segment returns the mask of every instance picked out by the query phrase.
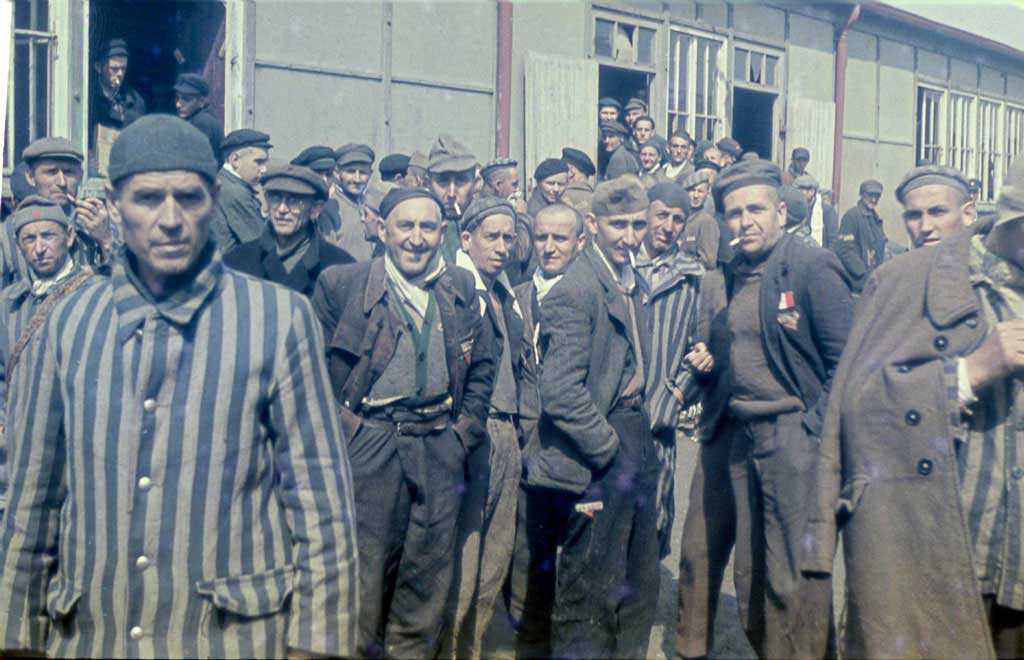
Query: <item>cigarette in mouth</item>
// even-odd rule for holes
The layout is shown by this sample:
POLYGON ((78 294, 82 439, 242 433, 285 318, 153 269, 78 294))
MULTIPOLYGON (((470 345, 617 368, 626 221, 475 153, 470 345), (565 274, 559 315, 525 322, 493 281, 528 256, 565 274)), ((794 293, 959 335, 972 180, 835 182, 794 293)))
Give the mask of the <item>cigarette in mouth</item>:
POLYGON ((729 244, 730 247, 734 247, 741 243, 742 238, 738 237, 730 241, 729 244))
POLYGON ((457 201, 455 201, 453 205, 457 216, 461 217, 462 213, 462 209, 457 201))

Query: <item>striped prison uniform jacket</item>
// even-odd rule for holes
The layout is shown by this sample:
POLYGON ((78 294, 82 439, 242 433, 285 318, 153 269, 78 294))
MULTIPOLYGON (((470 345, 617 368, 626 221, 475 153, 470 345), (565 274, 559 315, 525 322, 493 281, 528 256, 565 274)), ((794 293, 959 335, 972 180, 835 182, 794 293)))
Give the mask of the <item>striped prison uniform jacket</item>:
POLYGON ((283 657, 289 648, 336 656, 351 655, 355 649, 357 574, 351 475, 327 375, 321 332, 308 300, 298 294, 225 268, 210 242, 195 280, 162 301, 154 303, 120 257, 111 278, 96 278, 56 306, 50 315, 31 369, 37 375, 30 388, 12 392, 8 508, 0 529, 0 648, 28 649, 54 656, 131 657, 283 657))

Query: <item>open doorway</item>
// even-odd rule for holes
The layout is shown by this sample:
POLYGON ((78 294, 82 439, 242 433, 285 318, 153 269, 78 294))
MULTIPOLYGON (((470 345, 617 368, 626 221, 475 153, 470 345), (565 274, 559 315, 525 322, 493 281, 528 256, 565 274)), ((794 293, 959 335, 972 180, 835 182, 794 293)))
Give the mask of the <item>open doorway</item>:
MULTIPOLYGON (((601 65, 599 69, 599 98, 611 97, 617 100, 623 107, 632 98, 637 98, 649 105, 649 92, 652 74, 634 70, 611 66, 601 65)), ((603 173, 608 158, 602 144, 598 144, 597 150, 598 158, 598 170, 603 173)), ((624 119, 620 116, 620 120, 624 123, 624 119)))
POLYGON ((733 95, 732 137, 738 141, 745 151, 755 151, 762 159, 773 160, 773 135, 775 94, 734 87, 733 95))

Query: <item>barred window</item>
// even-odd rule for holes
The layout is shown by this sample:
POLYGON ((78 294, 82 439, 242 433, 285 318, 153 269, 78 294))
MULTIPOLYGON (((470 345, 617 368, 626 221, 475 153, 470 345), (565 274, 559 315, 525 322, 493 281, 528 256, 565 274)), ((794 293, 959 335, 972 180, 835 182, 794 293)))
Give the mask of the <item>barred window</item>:
POLYGON ((919 86, 917 104, 917 163, 942 163, 942 154, 941 108, 944 92, 919 86))
POLYGON ((695 140, 707 139, 714 140, 725 134, 725 115, 724 110, 725 86, 722 57, 725 51, 723 41, 674 29, 671 32, 669 53, 668 106, 669 123, 668 134, 679 128, 687 130, 695 140))
POLYGON ((52 56, 56 37, 50 27, 49 0, 15 0, 14 5, 13 57, 11 74, 9 78, 7 115, 6 119, 3 164, 5 171, 10 171, 17 162, 23 149, 35 139, 46 136, 49 132, 51 117, 50 102, 52 70, 52 56))

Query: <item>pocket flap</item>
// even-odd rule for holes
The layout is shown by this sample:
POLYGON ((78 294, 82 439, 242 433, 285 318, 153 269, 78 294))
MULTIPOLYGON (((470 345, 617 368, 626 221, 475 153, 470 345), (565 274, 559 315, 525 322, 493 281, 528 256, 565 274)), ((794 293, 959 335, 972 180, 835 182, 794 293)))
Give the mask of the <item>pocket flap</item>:
POLYGON ((50 583, 47 594, 46 603, 47 612, 52 620, 57 621, 69 615, 82 596, 81 590, 75 587, 73 583, 65 577, 59 576, 50 583))
POLYGON ((294 566, 286 566, 259 573, 227 577, 197 582, 195 588, 199 594, 210 599, 217 608, 245 617, 255 617, 264 616, 278 612, 282 609, 293 588, 294 566))

